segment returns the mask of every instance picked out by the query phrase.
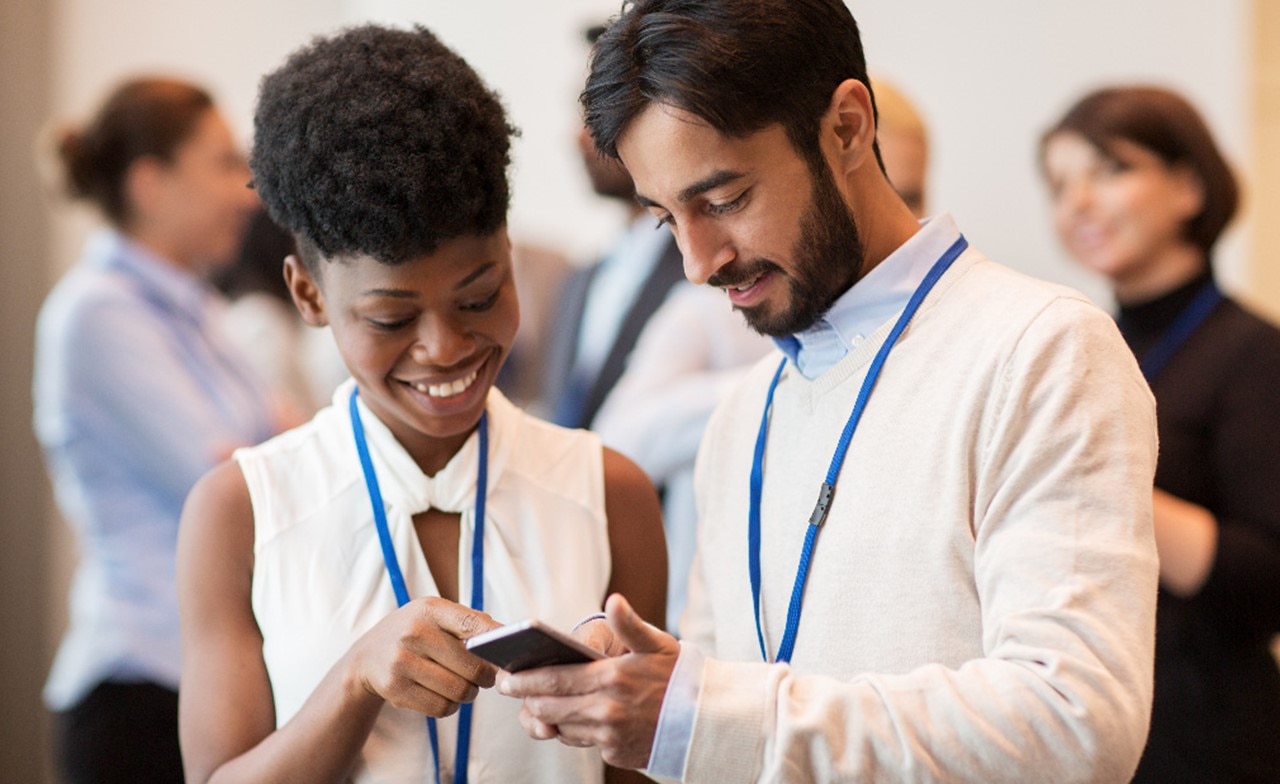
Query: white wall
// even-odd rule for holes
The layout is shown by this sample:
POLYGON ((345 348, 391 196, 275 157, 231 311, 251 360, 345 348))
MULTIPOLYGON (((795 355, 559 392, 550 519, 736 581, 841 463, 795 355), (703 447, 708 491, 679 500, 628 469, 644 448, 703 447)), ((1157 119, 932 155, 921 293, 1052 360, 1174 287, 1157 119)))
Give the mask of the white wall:
MULTIPOLYGON (((919 103, 932 128, 934 142, 931 205, 954 213, 971 240, 993 257, 1032 274, 1073 285, 1106 302, 1103 282, 1073 267, 1052 238, 1035 152, 1040 133, 1076 98, 1095 86, 1118 81, 1159 82, 1184 92, 1203 111, 1237 169, 1247 173, 1249 106, 1249 3, 1245 0, 1035 0, 847 0, 861 27, 871 71, 893 80, 919 103)), ((511 220, 514 235, 565 247, 581 258, 601 246, 619 217, 589 192, 571 141, 577 126, 576 96, 584 76, 583 27, 617 12, 617 0, 469 0, 348 0, 349 17, 425 24, 458 50, 503 95, 511 115, 525 133, 515 146, 514 197, 511 220)), ((1225 239, 1217 261, 1227 287, 1239 287, 1245 279, 1246 230, 1239 223, 1225 239)))
MULTIPOLYGON (((1051 232, 1044 189, 1037 173, 1038 136, 1086 91, 1110 82, 1155 81, 1183 92, 1202 111, 1238 172, 1248 173, 1250 105, 1250 10, 1245 0, 1071 0, 967 0, 963 2, 905 2, 901 0, 849 0, 859 22, 871 70, 895 81, 919 103, 932 129, 935 153, 931 194, 933 207, 953 211, 971 240, 995 259, 1038 275, 1074 285, 1102 299, 1102 282, 1077 270, 1058 249, 1051 232)), ((1227 287, 1240 287, 1246 274, 1246 227, 1238 223, 1222 244, 1216 262, 1227 287)))
MULTIPOLYGON (((190 79, 209 88, 244 143, 248 141, 252 123, 252 109, 260 76, 283 60, 287 53, 316 34, 333 28, 343 19, 343 0, 221 0, 217 3, 181 0, 56 0, 54 7, 54 40, 53 123, 75 122, 92 113, 107 91, 124 79, 142 73, 164 73, 190 79)), ((56 202, 53 275, 73 264, 86 231, 96 220, 87 210, 56 202)))
POLYGON ((582 32, 617 12, 620 2, 613 0, 349 0, 349 18, 424 24, 468 60, 488 83, 501 94, 513 123, 523 132, 513 145, 513 199, 510 225, 514 238, 563 249, 580 262, 599 254, 623 219, 622 209, 593 195, 578 156, 575 139, 581 122, 577 98, 585 78, 588 47, 582 32))
MULTIPOLYGON (((932 207, 954 212, 971 240, 999 260, 1041 276, 1067 282, 1100 297, 1102 284, 1069 265, 1049 233, 1045 200, 1035 164, 1038 134, 1085 89, 1112 81, 1155 80, 1184 91, 1204 111, 1234 163, 1247 172, 1249 3, 1245 0, 1041 0, 969 0, 963 1, 847 0, 861 26, 871 70, 895 81, 920 104, 933 130, 932 207)), ((59 6, 56 107, 65 112, 82 111, 123 74, 147 68, 174 69, 210 84, 247 140, 258 77, 313 34, 363 20, 425 24, 464 56, 501 95, 522 136, 514 145, 512 232, 517 239, 556 246, 583 260, 599 251, 621 219, 620 210, 591 195, 574 146, 586 52, 581 30, 617 12, 618 0, 277 0, 267 3, 236 0, 212 4, 168 0, 61 0, 59 6)), ((1218 260, 1228 286, 1244 281, 1244 232, 1238 229, 1229 236, 1218 260)), ((80 237, 73 234, 58 256, 72 255, 80 237)))

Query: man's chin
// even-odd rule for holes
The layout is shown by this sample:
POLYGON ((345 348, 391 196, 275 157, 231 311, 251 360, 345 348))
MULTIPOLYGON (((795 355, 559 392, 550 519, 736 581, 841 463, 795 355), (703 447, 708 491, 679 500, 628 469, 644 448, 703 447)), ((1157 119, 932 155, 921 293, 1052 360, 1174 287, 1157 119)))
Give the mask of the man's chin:
POLYGON ((773 338, 783 338, 803 331, 816 323, 817 317, 811 318, 793 311, 771 312, 763 303, 744 308, 734 308, 742 314, 747 325, 758 334, 773 338))

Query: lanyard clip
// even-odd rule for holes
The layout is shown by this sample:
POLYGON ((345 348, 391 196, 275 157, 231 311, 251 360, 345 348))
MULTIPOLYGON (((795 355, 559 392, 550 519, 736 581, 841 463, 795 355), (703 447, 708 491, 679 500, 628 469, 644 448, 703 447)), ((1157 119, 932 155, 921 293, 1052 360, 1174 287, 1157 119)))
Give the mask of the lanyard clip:
POLYGON ((825 522, 834 492, 834 485, 824 482, 821 487, 818 499, 814 509, 809 519, 809 526, 820 526, 825 522))

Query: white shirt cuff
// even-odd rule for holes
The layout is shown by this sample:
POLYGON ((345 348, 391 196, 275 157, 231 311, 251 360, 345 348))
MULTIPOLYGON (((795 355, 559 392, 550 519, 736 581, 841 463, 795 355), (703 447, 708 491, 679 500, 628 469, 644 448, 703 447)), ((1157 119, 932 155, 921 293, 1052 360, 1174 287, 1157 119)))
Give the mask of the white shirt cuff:
POLYGON ((671 779, 680 779, 683 774, 693 730, 699 696, 702 684, 703 657, 696 647, 681 642, 679 655, 665 694, 646 771, 656 776, 671 779))

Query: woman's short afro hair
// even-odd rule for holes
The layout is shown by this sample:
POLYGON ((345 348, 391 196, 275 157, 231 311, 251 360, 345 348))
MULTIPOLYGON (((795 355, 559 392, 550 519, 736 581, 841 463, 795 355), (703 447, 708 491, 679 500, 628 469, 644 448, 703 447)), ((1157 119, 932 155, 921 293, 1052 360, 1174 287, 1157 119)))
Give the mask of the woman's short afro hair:
POLYGON ((487 236, 504 225, 509 204, 510 137, 515 133, 498 98, 465 61, 424 28, 402 30, 369 25, 357 27, 311 42, 262 80, 254 123, 255 137, 251 156, 254 184, 273 219, 297 235, 305 264, 315 270, 317 253, 326 258, 365 254, 390 265, 434 252, 442 241, 462 236, 487 236))

